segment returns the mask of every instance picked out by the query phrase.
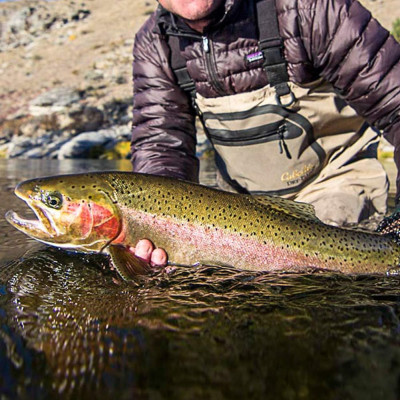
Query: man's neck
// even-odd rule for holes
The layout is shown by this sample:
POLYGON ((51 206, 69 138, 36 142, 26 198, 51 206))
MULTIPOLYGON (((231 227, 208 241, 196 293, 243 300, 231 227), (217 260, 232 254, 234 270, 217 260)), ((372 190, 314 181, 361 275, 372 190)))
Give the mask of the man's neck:
POLYGON ((208 20, 204 20, 194 21, 184 20, 187 25, 192 29, 200 33, 203 33, 204 29, 214 20, 210 20, 206 19, 208 20))

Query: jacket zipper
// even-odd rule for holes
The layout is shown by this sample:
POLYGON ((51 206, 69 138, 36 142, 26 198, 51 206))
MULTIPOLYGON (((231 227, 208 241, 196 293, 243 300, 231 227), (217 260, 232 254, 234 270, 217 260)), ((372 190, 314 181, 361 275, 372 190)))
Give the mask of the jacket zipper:
POLYGON ((207 71, 210 78, 210 83, 214 90, 220 95, 225 95, 225 92, 219 80, 214 62, 213 61, 213 52, 212 43, 210 39, 206 36, 202 36, 202 45, 205 56, 207 71))
POLYGON ((213 60, 213 52, 212 43, 210 39, 206 36, 202 36, 188 33, 173 31, 171 31, 166 34, 199 40, 200 39, 202 43, 202 47, 205 54, 206 65, 207 73, 210 78, 210 83, 213 88, 218 94, 222 96, 226 94, 222 85, 219 80, 213 60))

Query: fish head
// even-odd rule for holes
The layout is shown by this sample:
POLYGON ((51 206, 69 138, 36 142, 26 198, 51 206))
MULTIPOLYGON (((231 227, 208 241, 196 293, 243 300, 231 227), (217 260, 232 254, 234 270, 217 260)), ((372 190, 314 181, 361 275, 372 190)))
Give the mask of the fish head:
POLYGON ((32 220, 22 218, 12 211, 7 211, 6 218, 14 227, 31 237, 42 242, 59 247, 72 249, 85 252, 99 252, 120 235, 122 223, 118 208, 112 198, 112 191, 106 182, 92 175, 67 175, 61 176, 28 180, 18 184, 15 190, 15 195, 24 200, 33 211, 37 218, 32 220))

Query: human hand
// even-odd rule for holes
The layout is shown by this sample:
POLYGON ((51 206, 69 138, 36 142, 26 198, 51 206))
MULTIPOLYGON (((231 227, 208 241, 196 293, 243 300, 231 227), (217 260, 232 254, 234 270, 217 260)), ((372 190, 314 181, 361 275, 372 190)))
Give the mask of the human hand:
POLYGON ((165 267, 167 264, 168 258, 167 254, 164 249, 159 248, 155 248, 154 244, 150 240, 146 239, 142 239, 137 243, 136 247, 130 247, 129 250, 137 257, 145 261, 154 267, 165 267))

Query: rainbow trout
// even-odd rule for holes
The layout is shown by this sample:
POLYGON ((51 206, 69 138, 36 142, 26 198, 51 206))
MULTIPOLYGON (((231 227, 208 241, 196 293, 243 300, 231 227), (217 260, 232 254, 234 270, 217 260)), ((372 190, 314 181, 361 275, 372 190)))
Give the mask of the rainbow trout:
POLYGON ((148 238, 157 246, 166 249, 172 264, 190 265, 200 263, 215 265, 229 265, 240 269, 270 271, 289 271, 293 272, 315 269, 352 273, 385 273, 389 268, 398 266, 400 258, 400 248, 392 237, 390 223, 384 227, 388 235, 350 230, 326 225, 315 217, 312 206, 275 197, 234 194, 175 179, 134 173, 114 172, 106 172, 59 176, 30 180, 20 183, 15 190, 15 194, 26 202, 36 214, 37 220, 26 220, 9 210, 5 218, 16 228, 39 241, 55 246, 83 252, 104 252, 110 254, 112 263, 124 279, 133 278, 136 274, 146 272, 145 263, 139 261, 127 248, 136 244, 139 239, 148 238))

